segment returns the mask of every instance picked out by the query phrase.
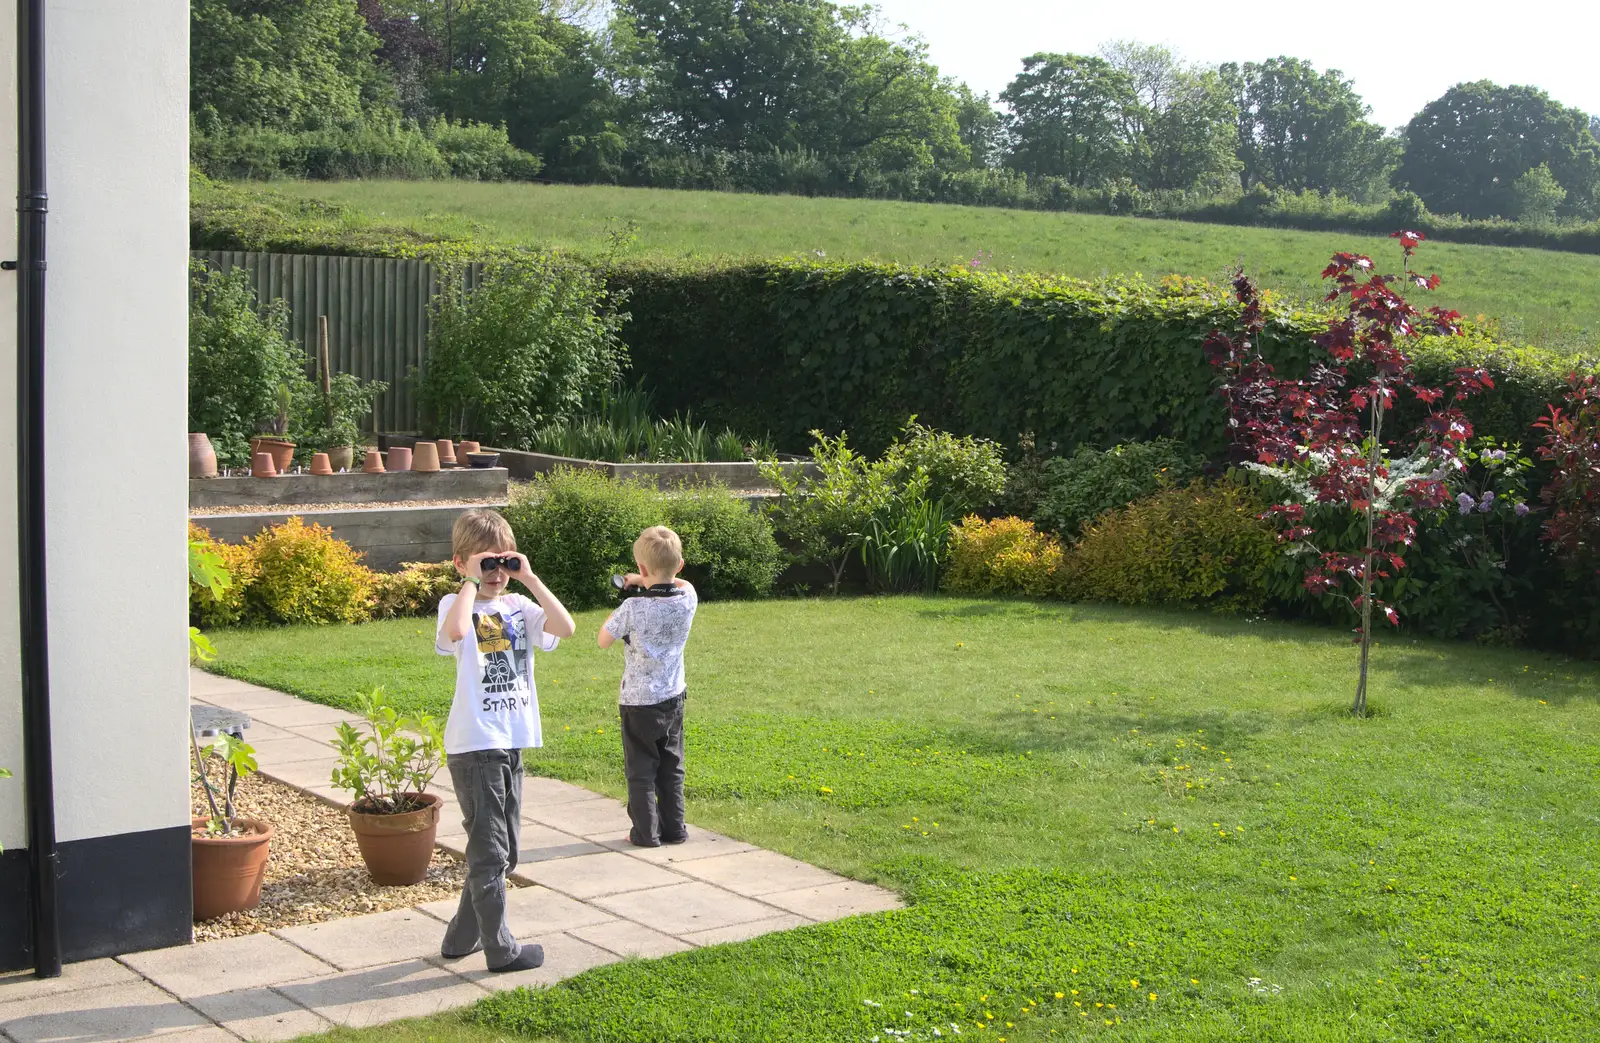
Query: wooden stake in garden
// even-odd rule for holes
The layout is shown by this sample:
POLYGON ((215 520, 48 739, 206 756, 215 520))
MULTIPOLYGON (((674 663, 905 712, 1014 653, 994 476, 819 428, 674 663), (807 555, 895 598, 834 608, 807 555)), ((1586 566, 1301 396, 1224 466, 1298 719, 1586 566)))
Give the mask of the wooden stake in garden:
POLYGON ((331 398, 331 373, 328 328, 328 323, 326 315, 319 315, 319 326, 318 362, 321 390, 325 405, 331 398))
POLYGON ((1396 609, 1379 598, 1377 584, 1406 567, 1401 551, 1414 544, 1418 521, 1414 511, 1442 507, 1450 501, 1449 481, 1459 467, 1458 453, 1473 431, 1459 403, 1493 384, 1484 369, 1456 368, 1447 405, 1444 391, 1420 385, 1402 343, 1426 333, 1459 334, 1459 314, 1438 308, 1419 311, 1397 290, 1404 282, 1428 291, 1440 285, 1438 275, 1421 276, 1410 270, 1410 260, 1424 236, 1410 231, 1392 233, 1401 243, 1406 263, 1401 276, 1371 274, 1374 262, 1362 255, 1338 253, 1322 274, 1336 285, 1326 300, 1348 299, 1347 314, 1333 321, 1315 343, 1326 357, 1313 360, 1306 380, 1279 380, 1258 347, 1267 320, 1256 286, 1240 271, 1234 281, 1234 294, 1242 307, 1239 333, 1212 332, 1205 345, 1208 359, 1223 372, 1222 394, 1227 401, 1230 448, 1235 462, 1278 480, 1292 498, 1269 511, 1285 525, 1278 538, 1296 552, 1312 551, 1318 558, 1304 575, 1304 585, 1312 594, 1336 596, 1351 606, 1358 619, 1359 670, 1352 713, 1366 716, 1373 614, 1376 607, 1393 626, 1400 622, 1396 609), (1308 523, 1308 509, 1317 512, 1353 512, 1364 521, 1362 546, 1353 551, 1323 550, 1310 541, 1318 530, 1308 523), (1405 444, 1384 445, 1385 417, 1405 389, 1430 409, 1426 418, 1405 444), (1341 589, 1353 581, 1354 595, 1341 589), (1352 367, 1362 378, 1352 384, 1352 367))

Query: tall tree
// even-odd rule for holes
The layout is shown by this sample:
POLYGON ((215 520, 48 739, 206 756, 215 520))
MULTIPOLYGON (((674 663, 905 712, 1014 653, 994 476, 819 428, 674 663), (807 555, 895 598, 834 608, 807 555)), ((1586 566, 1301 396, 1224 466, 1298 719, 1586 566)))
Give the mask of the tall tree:
POLYGON ((968 165, 971 153, 962 138, 960 119, 962 104, 954 84, 929 61, 925 42, 916 35, 891 40, 875 21, 871 9, 844 10, 842 20, 849 32, 838 52, 837 73, 832 77, 837 89, 837 119, 822 111, 802 120, 814 149, 861 158, 888 170, 968 165))
POLYGON ((373 57, 381 42, 369 32, 354 0, 191 0, 191 110, 206 129, 231 123, 291 131, 357 124, 376 108, 387 106, 391 89, 373 57))
POLYGON ((1381 127, 1367 120, 1370 109, 1338 70, 1317 71, 1308 61, 1280 56, 1261 63, 1225 64, 1218 70, 1233 95, 1236 109, 1241 183, 1245 189, 1257 184, 1297 191, 1310 189, 1362 198, 1383 180, 1395 158, 1395 146, 1381 127))
POLYGON ((1565 194, 1561 212, 1583 216, 1593 215, 1600 181, 1600 150, 1584 113, 1556 102, 1543 91, 1527 86, 1501 87, 1487 80, 1458 84, 1425 107, 1407 124, 1403 159, 1393 178, 1397 186, 1413 190, 1433 211, 1479 218, 1519 216, 1518 179, 1543 164, 1565 194))
POLYGON ((1004 150, 1004 129, 1000 114, 995 108, 988 94, 976 94, 964 82, 956 88, 957 120, 961 142, 967 149, 969 166, 979 169, 994 167, 1000 163, 1004 150))
POLYGON ((1132 78, 1100 57, 1040 52, 1023 60, 1023 69, 999 96, 1009 110, 1007 126, 1011 138, 1010 165, 1029 174, 1059 176, 1080 187, 1099 184, 1123 174, 1129 158, 1124 135, 1127 109, 1135 103, 1132 78))
POLYGON ((1123 111, 1123 138, 1129 154, 1129 176, 1146 189, 1203 189, 1215 191, 1238 173, 1236 111, 1230 92, 1215 70, 1184 63, 1167 47, 1117 40, 1103 47, 1100 56, 1128 76, 1135 101, 1123 111))

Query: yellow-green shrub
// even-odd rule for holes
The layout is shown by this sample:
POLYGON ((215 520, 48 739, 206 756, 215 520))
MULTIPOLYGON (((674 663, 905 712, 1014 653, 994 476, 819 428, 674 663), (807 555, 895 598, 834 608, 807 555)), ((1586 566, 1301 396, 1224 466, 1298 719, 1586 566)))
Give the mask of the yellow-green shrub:
POLYGON ((1229 611, 1258 610, 1265 604, 1269 573, 1280 552, 1273 529, 1257 517, 1264 507, 1248 490, 1231 483, 1196 482, 1184 488, 1163 490, 1123 508, 1106 512, 1085 528, 1081 541, 1065 554, 1064 591, 1071 598, 1137 604, 1192 603, 1229 611))
POLYGON ((1013 516, 986 521, 976 516, 968 516, 952 530, 948 564, 943 586, 949 592, 976 594, 1017 594, 1043 596, 1059 593, 1064 552, 1060 542, 1050 534, 1039 532, 1031 522, 1013 516))
POLYGON ((372 616, 375 620, 432 614, 445 595, 459 590, 462 579, 451 561, 435 563, 409 562, 403 564, 401 571, 393 573, 378 573, 374 575, 372 616))
POLYGON ((246 588, 247 621, 275 623, 358 623, 371 618, 374 573, 359 562, 361 555, 335 536, 331 529, 293 517, 247 541, 258 573, 254 581, 246 588))
POLYGON ((258 570, 250 548, 245 545, 228 544, 213 539, 205 528, 190 522, 189 537, 199 542, 208 550, 217 554, 231 581, 220 597, 214 595, 210 588, 190 581, 190 610, 192 623, 203 628, 225 627, 239 623, 247 612, 245 593, 256 577, 258 570))

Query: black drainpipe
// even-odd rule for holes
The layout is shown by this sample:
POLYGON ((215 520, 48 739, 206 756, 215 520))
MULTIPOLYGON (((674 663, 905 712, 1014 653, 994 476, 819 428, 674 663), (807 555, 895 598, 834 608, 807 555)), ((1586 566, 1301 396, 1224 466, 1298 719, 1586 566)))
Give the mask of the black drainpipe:
POLYGON ((55 822, 47 635, 44 420, 45 304, 46 270, 45 37, 44 0, 18 0, 18 261, 6 266, 19 272, 17 362, 19 582, 23 715, 31 877, 30 896, 35 972, 41 979, 60 976, 62 969, 58 897, 59 866, 55 822))

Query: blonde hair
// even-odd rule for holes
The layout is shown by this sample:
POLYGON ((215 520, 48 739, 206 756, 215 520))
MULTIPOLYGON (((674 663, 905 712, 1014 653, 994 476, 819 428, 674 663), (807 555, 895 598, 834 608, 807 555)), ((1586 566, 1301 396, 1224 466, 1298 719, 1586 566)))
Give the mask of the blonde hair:
POLYGON ((654 526, 643 531, 634 545, 635 558, 642 568, 655 576, 673 574, 683 563, 681 539, 673 530, 664 526, 654 526))
POLYGON ((456 520, 452 529, 452 553, 454 557, 465 560, 478 553, 516 549, 515 537, 509 524, 503 516, 491 509, 479 508, 463 512, 456 520))

